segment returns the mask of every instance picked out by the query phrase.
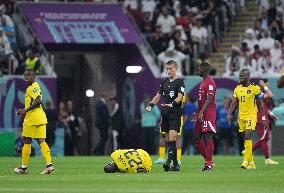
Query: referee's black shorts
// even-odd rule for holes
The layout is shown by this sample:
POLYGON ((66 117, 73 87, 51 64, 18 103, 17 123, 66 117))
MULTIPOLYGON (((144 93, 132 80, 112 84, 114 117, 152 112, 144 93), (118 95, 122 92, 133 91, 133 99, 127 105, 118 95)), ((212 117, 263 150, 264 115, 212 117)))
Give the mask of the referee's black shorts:
POLYGON ((177 108, 171 107, 164 107, 163 106, 161 114, 162 116, 161 132, 163 132, 167 133, 171 130, 174 130, 178 132, 176 133, 179 133, 181 128, 181 123, 182 111, 181 107, 175 107, 177 108))

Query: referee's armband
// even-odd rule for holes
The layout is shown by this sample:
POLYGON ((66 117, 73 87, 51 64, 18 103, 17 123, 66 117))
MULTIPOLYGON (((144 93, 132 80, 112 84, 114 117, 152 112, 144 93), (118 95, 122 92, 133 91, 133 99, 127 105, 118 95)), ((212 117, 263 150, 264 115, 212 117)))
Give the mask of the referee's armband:
POLYGON ((257 95, 254 97, 258 100, 263 99, 263 95, 261 93, 257 95))

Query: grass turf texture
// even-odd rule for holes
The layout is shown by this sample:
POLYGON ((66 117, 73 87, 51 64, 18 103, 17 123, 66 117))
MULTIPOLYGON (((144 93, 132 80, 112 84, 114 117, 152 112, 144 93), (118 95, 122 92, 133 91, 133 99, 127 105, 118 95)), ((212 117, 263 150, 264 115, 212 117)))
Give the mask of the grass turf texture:
MULTIPOLYGON (((153 165, 152 171, 147 174, 124 174, 120 173, 110 174, 105 174, 103 170, 104 165, 110 161, 110 157, 58 157, 54 158, 55 172, 49 175, 40 175, 40 172, 44 169, 43 158, 31 158, 29 168, 29 174, 25 175, 20 175, 13 173, 13 168, 20 165, 20 158, 0 158, 0 192, 6 193, 27 192, 31 193, 38 192, 42 193, 47 192, 65 193, 66 192, 86 192, 107 192, 114 193, 118 192, 125 193, 138 193, 142 192, 153 193, 171 193, 175 192, 180 193, 188 192, 197 193, 284 193, 284 157, 272 157, 281 164, 277 165, 265 165, 263 156, 255 157, 257 170, 244 170, 240 169, 241 162, 242 158, 237 156, 233 157, 229 156, 215 156, 214 161, 216 165, 212 173, 208 173, 200 172, 199 169, 203 167, 203 162, 200 156, 184 156, 182 160, 181 172, 164 172, 161 165, 153 165)), ((158 157, 151 157, 154 160, 158 157)))

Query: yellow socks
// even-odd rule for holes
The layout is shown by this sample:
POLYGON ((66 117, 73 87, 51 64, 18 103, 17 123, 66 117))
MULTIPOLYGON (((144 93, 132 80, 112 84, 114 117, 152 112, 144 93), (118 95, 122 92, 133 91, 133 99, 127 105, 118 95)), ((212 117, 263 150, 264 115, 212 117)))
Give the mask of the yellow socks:
POLYGON ((22 149, 22 167, 27 167, 28 165, 29 160, 31 152, 31 144, 24 144, 23 148, 22 149))
POLYGON ((177 148, 177 160, 180 161, 181 161, 182 153, 182 149, 181 148, 177 148))
POLYGON ((165 150, 166 150, 165 146, 160 146, 159 151, 160 158, 161 160, 165 160, 165 150))
POLYGON ((244 143, 245 148, 245 152, 244 159, 245 160, 251 163, 252 162, 254 162, 252 152, 252 140, 245 140, 245 145, 244 143))
POLYGON ((42 153, 43 156, 45 160, 47 165, 52 163, 51 160, 50 150, 49 147, 46 142, 44 142, 40 144, 41 149, 42 153))

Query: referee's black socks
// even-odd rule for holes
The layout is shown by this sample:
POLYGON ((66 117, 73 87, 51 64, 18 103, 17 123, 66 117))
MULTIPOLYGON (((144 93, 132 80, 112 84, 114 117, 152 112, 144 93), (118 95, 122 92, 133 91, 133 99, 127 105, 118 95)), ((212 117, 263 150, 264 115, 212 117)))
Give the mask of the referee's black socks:
POLYGON ((177 157, 176 142, 177 141, 169 141, 168 144, 169 149, 168 150, 168 163, 172 162, 170 161, 173 160, 173 165, 177 166, 178 164, 177 157))

